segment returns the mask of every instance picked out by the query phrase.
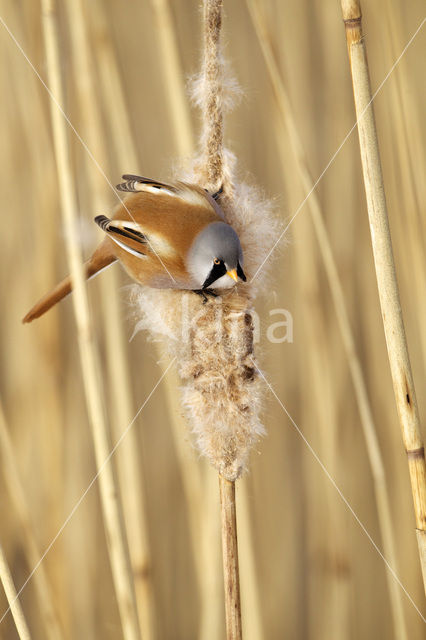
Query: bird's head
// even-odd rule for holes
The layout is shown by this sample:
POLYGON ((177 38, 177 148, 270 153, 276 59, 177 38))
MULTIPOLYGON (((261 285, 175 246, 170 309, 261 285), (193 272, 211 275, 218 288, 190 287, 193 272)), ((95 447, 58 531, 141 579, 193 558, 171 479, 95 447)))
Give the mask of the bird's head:
POLYGON ((246 277, 242 268, 243 260, 242 248, 237 234, 231 226, 223 222, 213 222, 208 225, 196 236, 187 256, 187 268, 190 274, 200 289, 216 289, 232 287, 240 279, 246 282, 246 277))

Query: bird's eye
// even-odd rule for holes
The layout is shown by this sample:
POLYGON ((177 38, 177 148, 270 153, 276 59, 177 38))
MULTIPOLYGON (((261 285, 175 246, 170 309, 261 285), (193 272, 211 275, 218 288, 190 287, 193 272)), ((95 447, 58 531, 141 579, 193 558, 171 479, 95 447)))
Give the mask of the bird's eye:
POLYGON ((215 265, 219 265, 221 262, 221 260, 217 258, 215 258, 213 262, 214 262, 215 265))

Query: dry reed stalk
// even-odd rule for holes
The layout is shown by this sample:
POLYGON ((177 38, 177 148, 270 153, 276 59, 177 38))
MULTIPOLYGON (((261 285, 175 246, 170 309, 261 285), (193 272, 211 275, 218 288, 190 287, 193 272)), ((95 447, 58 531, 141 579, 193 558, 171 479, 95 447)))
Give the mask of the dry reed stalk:
POLYGON ((17 594, 14 584, 2 546, 0 543, 0 578, 15 624, 20 640, 30 640, 31 637, 29 631, 17 594))
POLYGON ((181 157, 189 157, 193 152, 194 146, 190 114, 185 93, 176 34, 173 24, 171 9, 169 0, 151 0, 157 19, 157 32, 159 36, 162 65, 161 65, 164 76, 164 87, 167 87, 167 96, 178 152, 181 157))
MULTIPOLYGON (((41 555, 35 539, 26 497, 19 475, 17 463, 7 427, 2 404, 0 399, 0 456, 2 463, 2 471, 9 496, 19 521, 22 546, 29 566, 32 568, 38 565, 41 555)), ((49 640, 60 640, 63 636, 53 603, 52 592, 48 581, 43 563, 41 563, 33 577, 34 584, 37 594, 45 636, 49 640)))
MULTIPOLYGON (((121 445, 117 459, 130 557, 133 571, 140 627, 143 639, 150 640, 154 634, 154 619, 150 554, 148 546, 148 529, 143 502, 144 498, 143 476, 140 470, 140 456, 136 429, 130 429, 121 445)), ((101 110, 95 86, 94 67, 89 44, 89 36, 83 6, 80 0, 65 2, 71 35, 74 75, 80 107, 83 136, 93 156, 105 172, 108 165, 108 156, 101 119, 101 110)), ((131 382, 126 358, 118 288, 118 275, 114 267, 101 281, 101 294, 106 341, 110 396, 115 417, 117 440, 125 427, 132 422, 134 414, 131 392, 131 382)), ((93 212, 108 210, 108 200, 109 186, 104 176, 88 155, 84 153, 89 189, 89 203, 93 212)), ((116 97, 108 96, 113 104, 116 97)))
MULTIPOLYGON (((28 386, 37 397, 39 406, 43 412, 43 419, 37 420, 32 402, 26 417, 13 417, 13 423, 16 427, 15 436, 20 433, 32 443, 33 437, 37 441, 41 456, 31 467, 36 478, 45 507, 43 516, 39 518, 35 515, 35 504, 31 500, 31 512, 35 520, 43 523, 40 540, 49 537, 52 531, 57 531, 63 522, 63 507, 65 495, 65 478, 63 461, 64 443, 64 410, 62 399, 60 342, 63 329, 60 325, 59 314, 55 311, 30 332, 24 331, 26 344, 20 338, 25 356, 28 386), (33 371, 37 370, 37 381, 34 381, 33 371)), ((15 95, 15 124, 19 127, 22 138, 20 145, 32 139, 34 144, 28 144, 27 151, 28 164, 31 169, 28 175, 27 188, 32 195, 33 211, 27 210, 24 227, 31 230, 31 263, 35 267, 28 269, 27 277, 16 276, 28 290, 24 296, 28 301, 32 298, 36 289, 48 290, 54 278, 53 266, 57 261, 59 250, 57 222, 58 198, 56 173, 49 127, 49 114, 45 107, 45 92, 36 76, 28 69, 29 77, 23 79, 19 56, 15 53, 7 63, 2 54, 5 69, 9 69, 9 79, 15 95), (28 106, 29 91, 32 97, 30 110, 28 106)), ((54 637, 64 634, 69 614, 69 601, 64 595, 67 571, 65 559, 64 540, 60 539, 55 546, 54 557, 47 558, 50 591, 55 594, 56 613, 52 615, 52 623, 45 632, 54 637), (56 615, 62 621, 62 631, 59 625, 56 615)), ((15 32, 18 37, 24 37, 25 31, 22 8, 11 2, 15 32)), ((42 554, 34 553, 32 561, 28 555, 29 567, 34 566, 42 554)), ((17 453, 24 445, 22 441, 15 440, 17 453)), ((35 15, 34 32, 39 29, 39 17, 35 15)), ((41 604, 40 614, 50 616, 41 604)), ((31 485, 30 473, 25 480, 31 485)), ((42 575, 46 578, 44 562, 42 575)))
MULTIPOLYGON (((264 18, 260 9, 258 0, 247 0, 249 9, 275 93, 281 119, 288 133, 296 165, 304 192, 310 195, 307 202, 311 215, 331 293, 338 323, 347 358, 360 416, 372 474, 380 527, 385 556, 393 568, 397 571, 397 564, 389 495, 386 480, 383 460, 363 372, 356 348, 341 283, 318 196, 314 188, 314 182, 310 173, 306 156, 296 125, 292 107, 277 64, 264 18)), ((407 630, 403 607, 401 589, 389 571, 386 572, 396 638, 402 639, 407 638, 407 630)), ((283 136, 278 136, 280 154, 285 167, 286 152, 281 141, 283 136)))
MULTIPOLYGON (((109 555, 124 636, 128 640, 139 640, 140 636, 133 583, 126 545, 122 512, 112 462, 105 464, 111 449, 105 414, 101 386, 101 377, 94 342, 84 278, 81 253, 74 233, 77 208, 67 138, 67 125, 57 105, 50 101, 54 145, 64 226, 68 230, 66 248, 74 290, 73 301, 78 333, 78 339, 89 417, 92 429, 97 467, 101 472, 99 476, 99 486, 109 555)), ((49 85, 56 100, 62 105, 63 99, 58 38, 54 0, 43 0, 41 7, 44 42, 46 55, 49 85)))
POLYGON ((403 442, 406 449, 414 504, 419 552, 424 584, 426 590, 426 470, 424 449, 419 416, 400 302, 386 204, 378 143, 373 110, 365 43, 362 34, 360 3, 356 0, 341 0, 352 79, 365 188, 374 259, 384 329, 397 409, 402 433, 403 442))
POLYGON ((213 191, 222 186, 224 175, 223 122, 222 100, 223 90, 222 84, 220 38, 222 22, 222 0, 204 0, 204 56, 202 72, 205 84, 203 96, 204 100, 202 106, 205 118, 202 141, 204 154, 203 163, 205 183, 213 191))
POLYGON ((219 474, 220 497, 221 503, 222 535, 223 564, 224 568, 225 600, 225 608, 227 635, 227 640, 237 640, 242 638, 242 632, 240 598, 237 535, 235 492, 235 481, 229 481, 219 474))
MULTIPOLYGON (((204 163, 206 182, 206 186, 213 188, 222 186, 224 178, 223 151, 223 116, 221 100, 222 96, 220 77, 220 36, 222 20, 222 0, 204 0, 204 67, 203 72, 205 80, 204 127, 203 135, 204 163)), ((225 478, 219 473, 222 527, 222 541, 225 599, 225 612, 227 636, 227 640, 238 640, 242 638, 240 589, 238 567, 238 552, 235 495, 235 479, 231 480, 225 478)))

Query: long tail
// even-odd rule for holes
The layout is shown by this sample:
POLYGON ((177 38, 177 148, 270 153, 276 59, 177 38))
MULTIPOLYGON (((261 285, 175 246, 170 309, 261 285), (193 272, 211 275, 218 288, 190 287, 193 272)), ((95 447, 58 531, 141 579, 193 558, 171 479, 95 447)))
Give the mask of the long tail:
MULTIPOLYGON (((25 316, 21 322, 28 323, 41 316, 53 306, 71 292, 72 286, 70 276, 68 276, 51 291, 40 299, 25 316)), ((96 250, 90 259, 85 263, 86 279, 90 278, 115 261, 116 257, 112 254, 109 246, 103 242, 96 250)))

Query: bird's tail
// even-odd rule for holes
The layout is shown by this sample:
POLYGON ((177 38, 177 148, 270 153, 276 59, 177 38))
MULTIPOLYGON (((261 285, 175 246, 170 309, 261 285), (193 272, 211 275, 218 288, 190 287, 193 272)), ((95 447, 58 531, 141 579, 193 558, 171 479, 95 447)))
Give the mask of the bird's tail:
MULTIPOLYGON (((42 315, 72 291, 71 279, 69 275, 51 291, 40 299, 25 316, 21 322, 26 323, 31 322, 42 315)), ((102 243, 94 253, 92 257, 84 264, 86 280, 90 278, 115 261, 116 257, 112 254, 109 247, 102 243)))

